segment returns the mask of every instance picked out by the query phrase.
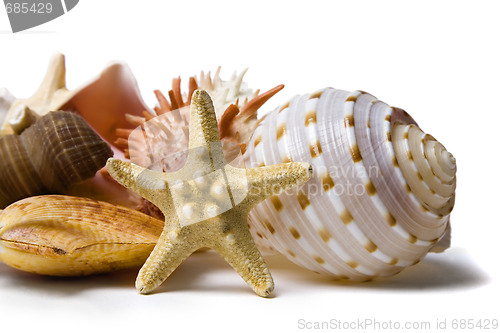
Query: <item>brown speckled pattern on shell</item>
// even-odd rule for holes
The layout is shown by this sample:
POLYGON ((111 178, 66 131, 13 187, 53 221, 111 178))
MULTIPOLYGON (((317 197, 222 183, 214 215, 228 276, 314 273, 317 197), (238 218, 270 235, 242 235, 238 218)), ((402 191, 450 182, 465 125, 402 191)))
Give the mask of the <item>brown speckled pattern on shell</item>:
POLYGON ((448 220, 454 201, 455 159, 432 137, 421 132, 412 118, 403 110, 389 106, 364 91, 348 92, 331 88, 327 88, 317 92, 296 97, 266 115, 257 128, 244 155, 246 166, 251 167, 264 163, 268 165, 279 163, 285 155, 294 161, 310 162, 314 167, 314 177, 296 191, 289 191, 260 204, 251 212, 249 221, 252 234, 259 232, 263 237, 256 240, 259 247, 268 252, 278 251, 297 264, 309 269, 341 280, 364 281, 380 276, 391 276, 420 260, 436 243, 449 227, 448 220), (261 223, 264 218, 273 225, 273 234, 261 223))

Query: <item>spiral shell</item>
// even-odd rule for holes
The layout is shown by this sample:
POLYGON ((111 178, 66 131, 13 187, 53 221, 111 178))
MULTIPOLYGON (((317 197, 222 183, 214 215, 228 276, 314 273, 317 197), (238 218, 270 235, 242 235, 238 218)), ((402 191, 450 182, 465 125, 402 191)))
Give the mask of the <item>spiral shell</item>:
POLYGON ((310 94, 297 96, 265 117, 252 136, 244 156, 247 168, 293 161, 310 162, 314 168, 314 177, 297 191, 288 191, 259 204, 250 214, 250 229, 258 245, 263 250, 280 252, 293 262, 309 269, 335 278, 356 281, 368 280, 378 276, 390 276, 419 261, 449 229, 449 215, 453 207, 455 195, 456 171, 455 158, 431 136, 423 133, 412 118, 403 110, 391 107, 362 91, 350 92, 329 88, 310 94))
POLYGON ((108 144, 101 139, 80 116, 67 112, 59 111, 49 113, 39 119, 32 125, 22 131, 21 135, 13 134, 0 136, 0 155, 2 159, 0 166, 0 207, 4 207, 17 200, 30 196, 47 193, 61 192, 72 184, 80 182, 95 175, 97 171, 105 165, 106 160, 114 154, 108 144))
POLYGON ((11 266, 24 271, 45 275, 66 276, 88 275, 141 266, 145 261, 154 247, 163 228, 164 222, 129 208, 84 198, 58 195, 44 195, 21 200, 7 207, 0 215, 0 260, 11 266))

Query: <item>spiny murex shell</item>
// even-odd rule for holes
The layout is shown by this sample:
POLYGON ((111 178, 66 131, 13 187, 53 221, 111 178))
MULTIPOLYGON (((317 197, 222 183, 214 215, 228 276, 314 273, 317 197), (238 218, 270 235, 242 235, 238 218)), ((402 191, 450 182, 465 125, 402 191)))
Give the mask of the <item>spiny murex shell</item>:
POLYGON ((225 154, 231 159, 240 153, 240 145, 247 143, 257 124, 257 110, 267 101, 285 86, 279 85, 266 92, 259 94, 260 90, 248 89, 243 77, 247 70, 243 70, 238 76, 235 72, 227 82, 219 76, 220 66, 212 79, 209 71, 206 75, 202 72, 199 79, 191 77, 189 81, 189 93, 185 95, 181 93, 180 77, 173 79, 172 88, 169 92, 170 103, 160 91, 154 91, 160 104, 154 108, 155 115, 145 112, 143 117, 125 115, 130 123, 141 127, 142 131, 117 128, 116 134, 119 138, 114 144, 124 149, 125 157, 130 158, 133 163, 146 167, 157 164, 160 170, 176 171, 185 163, 188 141, 189 109, 192 93, 199 88, 207 91, 213 100, 214 107, 219 124, 220 137, 223 141, 225 154))
POLYGON ((141 266, 145 261, 154 247, 163 229, 164 222, 129 208, 84 198, 58 195, 47 195, 23 199, 11 205, 0 213, 0 260, 9 265, 18 269, 39 274, 61 276, 70 276, 85 275, 141 266))
POLYGON ((314 168, 314 177, 297 191, 289 191, 260 203, 250 214, 251 231, 258 245, 263 250, 280 252, 293 262, 314 271, 341 279, 357 281, 367 280, 377 276, 390 276, 419 261, 449 230, 449 216, 454 204, 456 161, 432 136, 424 134, 409 115, 401 109, 393 108, 362 91, 350 92, 329 88, 314 93, 296 97, 267 115, 253 134, 244 156, 247 168, 291 161, 310 162, 314 168))
MULTIPOLYGON (((220 66, 214 76, 201 72, 200 78, 193 77, 189 78, 189 91, 187 95, 181 93, 181 77, 172 79, 172 89, 168 93, 170 101, 159 91, 154 91, 160 105, 154 107, 155 116, 145 110, 143 118, 126 114, 127 121, 137 126, 135 130, 117 128, 116 134, 119 138, 115 141, 115 145, 122 148, 126 158, 130 158, 131 162, 141 166, 160 171, 175 171, 181 168, 187 158, 188 146, 189 108, 193 92, 199 88, 207 91, 213 100, 214 107, 219 124, 219 133, 226 159, 234 166, 241 165, 241 154, 240 145, 246 144, 258 124, 257 111, 264 103, 282 89, 284 85, 279 85, 263 93, 247 88, 247 84, 243 80, 246 69, 238 75, 234 74, 228 81, 220 79, 220 66)), ((138 208, 142 211, 155 217, 164 218, 160 210, 144 198, 138 208)))

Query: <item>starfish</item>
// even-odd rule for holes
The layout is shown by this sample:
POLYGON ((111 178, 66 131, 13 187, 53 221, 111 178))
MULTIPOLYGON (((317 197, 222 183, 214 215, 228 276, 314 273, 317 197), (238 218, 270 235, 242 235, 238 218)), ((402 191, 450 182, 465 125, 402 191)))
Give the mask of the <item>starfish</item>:
POLYGON ((294 162, 250 169, 232 167, 224 158, 214 108, 210 97, 205 90, 197 90, 193 93, 190 113, 188 157, 183 168, 175 172, 167 173, 149 170, 131 163, 112 158, 107 161, 107 168, 111 176, 121 184, 155 204, 165 215, 165 226, 157 244, 139 273, 136 282, 136 288, 142 293, 149 293, 163 283, 174 270, 190 255, 199 248, 207 247, 213 249, 223 257, 258 295, 264 297, 268 296, 274 288, 272 277, 248 230, 247 217, 250 210, 261 201, 304 182, 312 176, 312 167, 309 163, 294 162))

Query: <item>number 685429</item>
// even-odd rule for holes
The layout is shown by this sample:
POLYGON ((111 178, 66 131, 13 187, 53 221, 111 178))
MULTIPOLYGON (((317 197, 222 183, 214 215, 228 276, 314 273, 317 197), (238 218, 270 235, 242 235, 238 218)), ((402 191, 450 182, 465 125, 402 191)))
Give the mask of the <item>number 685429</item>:
POLYGON ((25 14, 29 13, 38 14, 45 14, 45 13, 49 14, 53 11, 53 7, 51 3, 34 3, 32 4, 15 2, 17 3, 6 3, 5 6, 7 14, 15 13, 13 14, 25 14))

